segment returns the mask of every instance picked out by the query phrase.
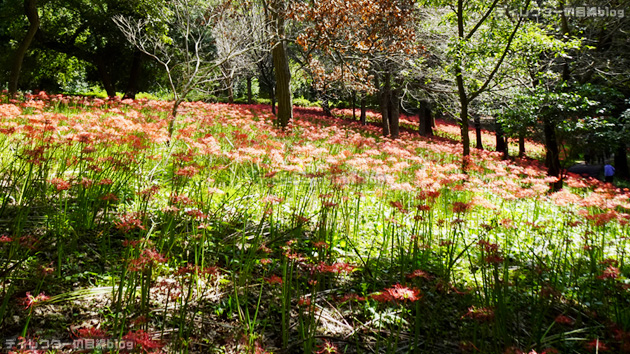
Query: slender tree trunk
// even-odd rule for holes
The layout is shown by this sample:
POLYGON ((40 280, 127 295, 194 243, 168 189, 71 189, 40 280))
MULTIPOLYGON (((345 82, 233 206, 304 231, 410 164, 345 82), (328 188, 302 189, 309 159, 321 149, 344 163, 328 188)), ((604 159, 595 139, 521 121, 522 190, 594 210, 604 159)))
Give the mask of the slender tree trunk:
POLYGON ((505 159, 506 151, 508 148, 506 139, 504 135, 503 129, 499 123, 495 121, 495 125, 496 145, 496 152, 498 152, 502 153, 505 159))
POLYGON ((399 127, 400 105, 400 99, 401 93, 399 89, 395 89, 390 91, 390 99, 388 103, 389 119, 390 131, 392 139, 397 139, 399 136, 399 127))
POLYGON ((253 100, 252 93, 252 78, 253 77, 249 76, 247 78, 247 100, 248 104, 252 104, 253 100))
POLYGON ((543 128, 546 150, 546 166, 548 169, 548 175, 559 178, 557 183, 552 183, 551 187, 554 192, 562 189, 561 169, 559 157, 559 149, 554 126, 550 118, 543 118, 543 128))
POLYGON ((273 20, 278 36, 278 41, 272 49, 273 62, 275 70, 276 87, 278 102, 277 122, 282 128, 286 127, 293 117, 292 96, 290 85, 291 76, 288 57, 286 49, 286 44, 284 40, 285 31, 284 8, 282 0, 274 0, 273 20))
POLYGON ((484 149, 482 139, 481 124, 480 117, 478 114, 474 114, 474 122, 476 137, 476 148, 482 150, 484 149))
POLYGON ((365 94, 363 94, 360 102, 361 106, 360 121, 362 125, 366 125, 366 99, 365 94))
POLYGON ((270 91, 271 101, 271 106, 272 114, 273 114, 277 116, 276 106, 276 102, 275 87, 271 87, 270 91))
POLYGON ((521 157, 521 158, 526 156, 525 142, 525 138, 524 134, 521 133, 519 136, 519 142, 518 140, 519 150, 519 155, 517 156, 521 157))
POLYGON ((168 136, 167 145, 170 144, 174 130, 174 127, 178 112, 179 105, 184 101, 181 98, 177 98, 173 104, 173 107, 171 113, 171 117, 168 126, 168 136))
POLYGON ((39 27, 40 21, 37 9, 37 0, 24 0, 24 6, 26 15, 30 23, 28 31, 17 49, 15 54, 9 80, 9 95, 14 97, 17 92, 18 85, 22 64, 27 51, 39 27))
POLYGON ((630 173, 628 165, 627 147, 625 143, 621 143, 615 152, 615 156, 614 160, 616 172, 615 173, 619 178, 628 179, 630 178, 630 173))
POLYGON ((138 89, 138 81, 140 77, 142 66, 142 59, 143 59, 141 51, 134 51, 133 59, 130 72, 129 79, 126 90, 125 89, 124 99, 135 99, 138 89))
POLYGON ((460 67, 456 67, 455 69, 460 105, 460 120, 459 122, 461 130, 461 136, 463 148, 462 165, 462 169, 465 171, 468 165, 468 159, 470 155, 469 119, 468 118, 469 101, 465 90, 463 78, 462 71, 460 67))
POLYGON ((228 86, 227 90, 228 96, 228 102, 231 104, 235 103, 234 102, 234 95, 233 84, 232 79, 228 79, 228 86))
POLYGON ((494 130, 497 140, 497 142, 496 151, 499 152, 503 154, 503 158, 506 159, 508 154, 508 143, 504 133, 503 132, 503 127, 495 119, 494 124, 494 130))
MULTIPOLYGON (((462 139, 463 149, 463 157, 465 161, 469 155, 470 157, 470 139, 469 132, 468 109, 468 100, 463 100, 460 115, 460 123, 462 139)), ((466 162, 463 163, 466 165, 466 162)))
POLYGON ((353 91, 352 96, 352 104, 353 116, 353 120, 356 120, 356 91, 353 91))
POLYGON ((380 107, 382 118, 382 124, 383 136, 390 136, 389 123, 389 112, 388 108, 389 104, 389 97, 387 89, 383 87, 380 94, 380 107))
POLYGON ((419 121, 419 133, 423 136, 434 136, 433 129, 434 124, 430 104, 428 100, 420 100, 419 121))

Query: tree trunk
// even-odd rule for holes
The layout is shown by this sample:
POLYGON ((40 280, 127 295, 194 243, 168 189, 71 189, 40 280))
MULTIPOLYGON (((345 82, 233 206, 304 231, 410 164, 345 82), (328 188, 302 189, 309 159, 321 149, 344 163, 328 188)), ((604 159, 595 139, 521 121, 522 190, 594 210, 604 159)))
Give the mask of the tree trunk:
POLYGON ((388 103, 389 119, 390 132, 393 139, 397 139, 399 136, 399 127, 400 105, 400 101, 401 93, 399 89, 395 89, 390 91, 390 99, 388 103))
POLYGON ((614 160, 615 168, 616 169, 615 173, 619 178, 626 179, 630 179, 630 173, 628 165, 627 148, 626 144, 621 143, 615 152, 615 156, 614 160))
POLYGON ((253 77, 249 76, 247 78, 247 100, 248 104, 252 104, 253 100, 252 93, 252 78, 253 77))
POLYGON ((423 136, 434 136, 433 129, 434 124, 433 120, 430 103, 427 99, 420 101, 419 120, 419 133, 423 136))
POLYGON ((37 9, 37 0, 25 0, 24 3, 25 13, 30 23, 29 28, 25 36, 16 51, 9 80, 9 94, 12 98, 17 93, 18 83, 21 69, 24 58, 29 47, 39 27, 40 21, 37 9))
POLYGON ((467 160, 470 155, 470 141, 469 132, 468 109, 468 100, 463 100, 465 101, 461 102, 462 106, 460 112, 460 121, 461 133, 463 149, 463 156, 462 165, 464 170, 466 170, 467 164, 467 160))
POLYGON ((100 57, 96 57, 93 63, 95 63, 104 88, 106 90, 108 97, 112 98, 116 96, 116 91, 113 84, 105 63, 100 57))
POLYGON ((361 98, 361 103, 360 101, 361 106, 360 121, 362 125, 366 125, 366 98, 364 93, 361 98))
POLYGON ((550 118, 543 118, 543 129, 545 141, 546 153, 546 166, 548 169, 548 175, 559 178, 558 182, 550 184, 553 192, 562 189, 561 169, 559 157, 559 149, 555 131, 555 127, 550 118))
POLYGON ((380 94, 380 105, 382 118, 382 122, 383 136, 390 136, 390 117, 391 95, 391 91, 390 74, 386 73, 383 78, 384 82, 380 94))
POLYGON ((327 117, 332 117, 332 113, 329 102, 328 98, 324 95, 320 95, 321 106, 324 113, 327 117))
POLYGON ((356 120, 356 91, 353 91, 352 96, 352 104, 353 116, 353 120, 356 120))
POLYGON ((234 102, 234 96, 233 83, 231 79, 229 79, 227 91, 228 95, 228 102, 231 104, 235 103, 234 102))
POLYGON ((462 164, 462 168, 465 172, 468 165, 468 161, 470 154, 470 143, 469 130, 468 111, 469 101, 466 92, 463 79, 461 67, 456 67, 455 69, 456 79, 460 104, 460 120, 459 122, 461 130, 461 136, 463 148, 462 164))
POLYGON ((525 139, 524 134, 520 134, 519 137, 518 146, 519 144, 519 154, 518 156, 522 158, 526 156, 525 141, 525 139))
POLYGON ((286 127, 293 117, 292 96, 290 85, 291 76, 285 40, 285 25, 283 1, 279 0, 274 1, 273 21, 279 38, 272 50, 273 62, 275 70, 276 86, 276 91, 278 102, 277 122, 282 128, 286 127))
POLYGON ((505 158, 506 152, 508 148, 506 139, 504 135, 504 133, 501 126, 498 122, 495 121, 495 125, 496 145, 496 152, 498 152, 502 153, 504 158, 505 158))
POLYGON ((277 116, 276 108, 276 104, 275 87, 271 87, 270 91, 271 101, 271 108, 272 114, 276 115, 277 116))
POLYGON ((138 89, 138 80, 140 76, 142 67, 142 53, 139 51, 135 51, 134 54, 130 72, 129 79, 125 93, 123 99, 135 99, 138 89))
POLYGON ((476 148, 482 150, 484 149, 482 139, 481 124, 480 117, 478 114, 474 114, 474 123, 476 135, 476 148))
POLYGON ((177 116, 178 112, 178 109, 179 105, 184 101, 178 97, 173 104, 173 107, 171 113, 171 117, 168 126, 168 136, 167 145, 169 145, 174 131, 175 123, 177 116))

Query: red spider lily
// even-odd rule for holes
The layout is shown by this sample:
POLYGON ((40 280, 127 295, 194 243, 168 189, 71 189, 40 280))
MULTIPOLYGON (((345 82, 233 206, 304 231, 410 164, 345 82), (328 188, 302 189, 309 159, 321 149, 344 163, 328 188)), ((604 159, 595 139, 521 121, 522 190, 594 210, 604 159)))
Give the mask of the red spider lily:
POLYGON ((103 330, 102 330, 98 328, 90 327, 88 328, 81 328, 74 331, 71 331, 71 337, 78 338, 105 338, 106 334, 103 330))
POLYGON ((602 280, 611 279, 615 279, 619 277, 620 276, 620 272, 619 268, 611 266, 609 266, 603 271, 602 275, 598 276, 597 278, 602 280))
POLYGON ((94 184, 94 180, 87 178, 82 178, 80 182, 78 183, 80 184, 85 188, 91 188, 94 184))
POLYGON ((268 265, 272 263, 272 260, 268 258, 262 258, 264 259, 260 259, 260 263, 264 265, 268 265))
POLYGON ((159 263, 164 263, 168 260, 166 257, 159 253, 154 249, 143 249, 139 257, 130 261, 128 266, 128 270, 132 272, 143 271, 150 267, 154 266, 159 263))
POLYGON ((7 235, 0 235, 0 243, 9 243, 13 241, 14 240, 7 235))
POLYGON ((21 246, 27 248, 31 250, 36 250, 40 241, 40 240, 35 237, 31 235, 24 235, 19 238, 19 242, 21 246))
POLYGON ((504 260, 505 259, 497 254, 491 254, 483 257, 483 262, 487 264, 490 264, 495 265, 503 263, 504 260))
POLYGON ((480 240, 478 243, 478 245, 482 247, 482 248, 485 252, 492 253, 497 252, 499 248, 498 244, 491 243, 485 240, 480 240))
POLYGON ((404 214, 408 213, 408 210, 404 208, 403 204, 399 201, 390 201, 390 205, 394 208, 395 208, 400 212, 404 214))
POLYGON ((411 288, 403 286, 399 284, 395 284, 392 288, 386 289, 381 293, 372 295, 371 298, 379 302, 390 302, 401 301, 405 302, 407 301, 414 302, 420 300, 422 297, 419 290, 415 288, 411 288))
POLYGON ((197 219, 207 219, 208 217, 208 215, 203 213, 201 210, 196 209, 192 209, 187 211, 186 212, 187 215, 197 219))
POLYGON ((156 350, 160 351, 164 344, 159 341, 152 338, 151 335, 143 330, 134 331, 127 332, 129 333, 123 337, 123 339, 131 341, 137 346, 139 346, 146 353, 152 352, 156 350))
POLYGON ((494 319, 494 310, 489 308, 477 308, 473 306, 468 309, 468 311, 460 319, 467 318, 478 320, 482 322, 490 321, 494 319))
POLYGON ((185 206, 191 205, 194 203, 192 199, 188 197, 181 195, 176 194, 172 194, 170 197, 170 203, 174 205, 178 205, 185 206))
POLYGON ((606 344, 598 339, 595 339, 585 343, 584 346, 587 350, 595 352, 609 351, 610 349, 606 344))
POLYGON ((337 206, 338 204, 331 201, 324 201, 323 203, 322 201, 322 206, 326 208, 333 208, 337 206))
POLYGON ((216 276, 219 272, 219 268, 216 266, 211 266, 203 268, 198 265, 187 264, 186 266, 181 267, 177 270, 175 274, 178 275, 194 274, 201 275, 216 276))
POLYGON ((472 203, 456 202, 454 202, 452 207, 454 213, 465 213, 471 209, 472 205, 472 203))
POLYGON ((54 178, 48 181, 55 187, 57 191, 67 190, 70 189, 71 185, 70 183, 60 178, 54 178))
POLYGON ((141 315, 131 321, 130 324, 133 327, 135 327, 148 323, 148 319, 146 316, 142 315, 141 315))
POLYGON ((137 195, 149 198, 150 197, 156 194, 162 186, 156 185, 153 186, 143 190, 136 193, 137 195))
POLYGON ((8 354, 44 354, 47 352, 43 350, 33 349, 31 348, 37 348, 39 344, 37 340, 28 338, 20 337, 18 338, 17 349, 16 347, 10 349, 16 349, 17 351, 8 350, 8 354))
POLYGON ((338 274, 345 273, 347 274, 350 273, 356 269, 356 267, 346 263, 340 262, 336 262, 331 265, 328 265, 321 261, 315 268, 318 272, 323 273, 334 273, 338 274))
POLYGON ((132 230, 137 229, 144 230, 145 228, 142 223, 142 222, 139 218, 139 213, 127 213, 125 214, 119 215, 119 221, 115 223, 116 227, 120 230, 126 233, 130 232, 132 230))
POLYGON ((364 301, 367 299, 364 297, 358 296, 357 294, 353 293, 348 293, 339 298, 337 298, 335 299, 341 303, 344 303, 350 301, 354 301, 361 302, 359 301, 364 301))
POLYGON ((431 275, 424 271, 419 269, 415 269, 412 273, 406 275, 406 277, 410 279, 417 278, 421 278, 429 280, 433 278, 431 275))
POLYGON ((52 266, 52 261, 48 266, 42 265, 39 268, 40 271, 43 276, 52 274, 54 272, 54 268, 52 266))
POLYGON ((567 316, 560 314, 555 318, 554 322, 560 324, 568 325, 572 325, 574 324, 574 320, 567 316))
POLYGON ((109 193, 100 197, 101 200, 108 202, 115 202, 119 200, 119 198, 113 193, 109 193))
POLYGON ((100 185, 112 185, 113 183, 112 179, 106 178, 101 180, 97 183, 100 185))
POLYGON ((589 215, 585 215, 585 218, 590 221, 592 221, 595 226, 603 226, 607 224, 611 221, 617 219, 617 213, 613 211, 608 211, 608 212, 597 214, 589 215))
POLYGON ((278 197, 274 195, 269 195, 261 199, 261 202, 266 204, 268 203, 272 205, 282 203, 284 200, 284 198, 278 197))
POLYGON ((175 175, 185 177, 191 178, 192 177, 199 173, 199 170, 193 166, 186 166, 188 167, 181 168, 176 171, 175 170, 175 175))
POLYGON ((313 246, 317 248, 325 248, 325 249, 329 248, 329 245, 324 241, 313 242, 313 246))
POLYGON ((329 341, 325 339, 323 343, 318 345, 317 348, 318 350, 314 353, 319 354, 329 354, 335 353, 339 352, 337 346, 333 344, 329 341))
POLYGON ((265 278, 265 281, 270 284, 282 284, 283 282, 282 278, 276 275, 272 275, 271 277, 265 278))
POLYGON ((309 298, 301 297, 298 302, 298 306, 301 307, 309 307, 311 304, 311 299, 309 298))
POLYGON ((22 298, 22 302, 25 306, 24 310, 25 309, 29 309, 40 304, 41 303, 46 301, 50 299, 50 297, 46 295, 42 292, 36 296, 31 295, 31 293, 27 291, 26 296, 23 300, 22 298))

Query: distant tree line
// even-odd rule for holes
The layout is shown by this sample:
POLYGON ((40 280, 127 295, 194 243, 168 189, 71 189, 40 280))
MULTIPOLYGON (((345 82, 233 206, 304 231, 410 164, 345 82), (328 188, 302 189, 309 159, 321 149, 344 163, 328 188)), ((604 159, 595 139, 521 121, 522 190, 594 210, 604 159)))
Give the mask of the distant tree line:
POLYGON ((400 113, 419 115, 421 135, 432 135, 432 120, 437 116, 450 117, 461 125, 463 147, 462 167, 466 170, 472 148, 485 149, 479 133, 484 124, 496 133, 496 150, 509 158, 508 141, 517 141, 521 157, 525 155, 525 139, 532 138, 544 142, 549 175, 560 178, 554 188, 562 188, 563 162, 594 156, 614 156, 618 176, 628 178, 627 150, 630 139, 630 65, 629 19, 619 11, 627 10, 604 1, 591 2, 588 7, 618 10, 603 12, 586 11, 584 17, 574 10, 585 5, 564 1, 529 1, 347 0, 292 1, 286 0, 98 0, 8 0, 0 4, 0 81, 12 95, 21 90, 61 92, 82 92, 97 84, 112 98, 119 92, 132 99, 138 92, 168 90, 174 99, 170 130, 175 123, 178 105, 192 94, 197 98, 253 101, 255 95, 269 99, 278 125, 284 127, 293 119, 293 100, 297 97, 319 102, 326 113, 339 101, 361 112, 354 118, 367 125, 365 110, 370 107, 380 110, 383 135, 395 139, 400 136, 400 113), (468 134, 470 126, 477 130, 477 140, 471 143, 468 134))

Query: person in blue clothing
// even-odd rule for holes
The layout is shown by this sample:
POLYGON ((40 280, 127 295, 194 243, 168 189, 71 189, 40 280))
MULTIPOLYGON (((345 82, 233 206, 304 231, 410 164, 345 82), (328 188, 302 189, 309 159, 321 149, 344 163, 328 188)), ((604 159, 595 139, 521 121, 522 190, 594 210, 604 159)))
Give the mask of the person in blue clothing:
POLYGON ((607 162, 604 167, 604 171, 605 181, 609 183, 612 183, 614 179, 615 169, 609 162, 607 162))

